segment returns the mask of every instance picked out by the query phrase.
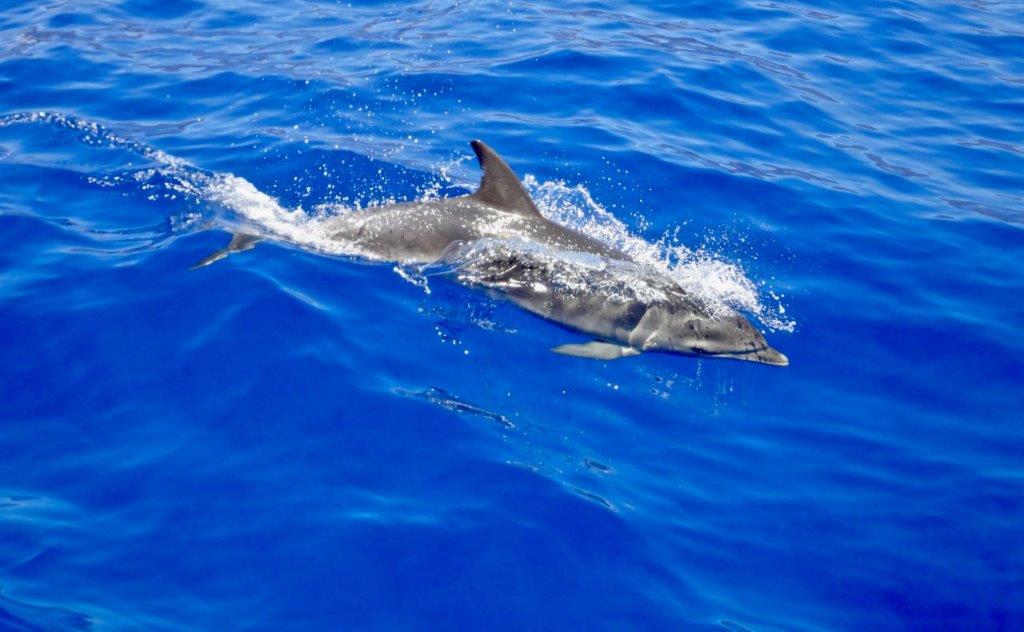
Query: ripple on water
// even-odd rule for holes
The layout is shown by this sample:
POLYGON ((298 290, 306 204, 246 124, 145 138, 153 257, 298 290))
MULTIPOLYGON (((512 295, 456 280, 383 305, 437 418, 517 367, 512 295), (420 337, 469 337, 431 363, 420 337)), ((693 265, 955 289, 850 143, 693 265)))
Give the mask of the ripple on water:
POLYGON ((885 4, 777 2, 513 3, 506 2, 306 3, 86 1, 8 2, 0 11, 0 332, 0 629, 303 627, 404 628, 424 621, 526 629, 588 625, 643 629, 1006 628, 1024 619, 1020 604, 1021 321, 1024 62, 1019 2, 896 2, 885 4), (519 170, 546 216, 622 250, 694 293, 744 312, 778 334, 795 363, 786 371, 655 354, 609 363, 568 362, 547 350, 572 334, 480 293, 401 267, 354 265, 328 232, 331 219, 375 203, 465 194, 480 179, 466 140, 492 143, 519 170), (195 273, 186 269, 242 225, 280 242, 195 273))

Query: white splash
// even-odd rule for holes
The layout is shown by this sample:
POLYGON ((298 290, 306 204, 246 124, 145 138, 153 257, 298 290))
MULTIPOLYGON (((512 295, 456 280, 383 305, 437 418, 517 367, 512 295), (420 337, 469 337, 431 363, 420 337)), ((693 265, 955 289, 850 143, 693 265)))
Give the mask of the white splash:
MULTIPOLYGON (((713 310, 720 309, 723 314, 735 309, 752 315, 770 330, 793 331, 797 323, 787 317, 779 296, 770 289, 765 290, 774 305, 767 305, 762 301, 757 285, 746 276, 740 266, 723 260, 706 250, 691 250, 668 235, 654 244, 632 234, 624 223, 600 205, 583 185, 570 186, 561 181, 538 182, 533 176, 526 176, 524 182, 542 213, 550 219, 626 252, 640 265, 658 270, 669 277, 686 291, 699 297, 713 310)), ((341 215, 359 209, 339 204, 322 204, 308 212, 301 208, 288 209, 243 178, 229 174, 218 174, 208 178, 201 193, 205 198, 229 211, 242 221, 268 234, 299 246, 327 253, 347 256, 372 257, 372 253, 360 252, 354 244, 332 239, 331 225, 341 215)), ((429 185, 422 198, 437 197, 438 184, 429 185)))
POLYGON ((626 225, 595 200, 583 185, 568 186, 564 181, 538 182, 533 176, 527 175, 524 182, 540 211, 550 219, 617 248, 631 256, 638 264, 655 269, 667 275, 686 291, 701 298, 713 310, 720 309, 723 314, 733 309, 751 314, 769 330, 793 332, 797 322, 785 317, 785 310, 778 295, 769 288, 767 292, 775 302, 776 306, 767 306, 762 301, 756 284, 747 277, 740 266, 723 260, 706 249, 691 250, 677 241, 676 231, 668 233, 653 243, 631 233, 626 225))
MULTIPOLYGON (((723 260, 706 249, 690 250, 669 233, 653 244, 631 233, 626 225, 596 201, 583 185, 570 186, 561 181, 538 182, 533 176, 526 176, 524 182, 541 212, 550 219, 627 253, 641 266, 657 270, 670 278, 686 291, 701 298, 712 311, 719 310, 723 315, 734 309, 753 315, 765 328, 774 331, 794 331, 797 322, 787 317, 780 296, 770 288, 764 288, 770 304, 762 300, 757 284, 750 280, 739 265, 723 260)), ((217 174, 207 178, 202 184, 201 196, 227 210, 243 222, 269 235, 305 248, 338 255, 373 258, 373 253, 361 252, 354 244, 332 239, 332 227, 342 215, 363 208, 336 204, 321 204, 308 212, 301 208, 288 209, 243 178, 229 174, 217 174)), ((421 194, 422 199, 436 198, 440 185, 434 181, 421 194)), ((586 267, 583 262, 574 259, 565 261, 567 270, 586 267)), ((371 207, 394 201, 386 200, 370 203, 371 207)), ((441 181, 450 181, 446 174, 442 174, 441 181)), ((633 285, 638 292, 643 284, 633 285)))
POLYGON ((226 210, 246 226, 266 235, 305 248, 334 255, 369 257, 371 253, 360 252, 352 243, 331 239, 331 224, 340 214, 354 210, 337 205, 318 207, 317 212, 309 213, 300 207, 288 210, 274 198, 258 189, 246 179, 231 174, 221 173, 211 177, 204 184, 202 195, 206 200, 226 210))

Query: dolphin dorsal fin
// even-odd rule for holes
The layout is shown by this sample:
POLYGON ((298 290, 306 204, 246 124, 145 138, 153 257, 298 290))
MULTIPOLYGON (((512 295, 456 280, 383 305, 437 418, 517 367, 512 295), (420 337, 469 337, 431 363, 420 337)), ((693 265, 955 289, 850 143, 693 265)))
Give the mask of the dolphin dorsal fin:
POLYGON ((483 175, 479 188, 472 196, 483 202, 503 210, 529 217, 542 217, 519 179, 503 159, 492 149, 480 140, 473 140, 470 144, 476 155, 483 171, 483 175))

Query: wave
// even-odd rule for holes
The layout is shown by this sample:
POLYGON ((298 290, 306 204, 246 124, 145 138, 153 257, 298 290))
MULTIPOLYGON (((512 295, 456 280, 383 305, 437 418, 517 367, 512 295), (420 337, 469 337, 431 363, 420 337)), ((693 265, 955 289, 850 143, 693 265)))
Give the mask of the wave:
MULTIPOLYGON (((88 181, 98 187, 129 187, 154 202, 187 199, 187 209, 169 218, 172 232, 179 236, 211 228, 252 231, 265 238, 330 255, 374 260, 373 253, 361 250, 356 244, 332 238, 338 217, 361 209, 391 203, 393 199, 372 200, 366 206, 325 200, 306 209, 301 206, 290 208, 249 181, 232 173, 207 171, 173 155, 113 132, 101 124, 55 112, 32 112, 0 116, 0 128, 20 124, 43 125, 69 131, 75 141, 96 147, 131 152, 144 159, 142 168, 114 170, 110 173, 88 176, 88 181)), ((743 311, 771 331, 793 332, 797 322, 787 315, 781 296, 766 284, 753 282, 738 263, 730 262, 709 249, 692 249, 679 241, 678 231, 670 231, 653 243, 633 233, 628 226, 595 200, 584 184, 571 185, 561 180, 540 181, 528 173, 523 181, 541 213, 551 220, 629 254, 640 268, 654 269, 703 302, 711 312, 743 311)), ((417 190, 417 199, 430 199, 451 186, 470 188, 476 185, 457 181, 453 174, 464 158, 435 165, 436 177, 417 190)), ((580 276, 592 262, 569 253, 545 253, 545 257, 558 257, 569 285, 583 291, 585 284, 580 276)), ((646 290, 635 270, 622 270, 615 278, 616 287, 638 293, 646 290)), ((481 244, 479 248, 525 248, 514 239, 481 244)), ((400 268, 402 276, 429 290, 425 277, 400 268)), ((171 240, 162 240, 159 245, 168 246, 171 240)))

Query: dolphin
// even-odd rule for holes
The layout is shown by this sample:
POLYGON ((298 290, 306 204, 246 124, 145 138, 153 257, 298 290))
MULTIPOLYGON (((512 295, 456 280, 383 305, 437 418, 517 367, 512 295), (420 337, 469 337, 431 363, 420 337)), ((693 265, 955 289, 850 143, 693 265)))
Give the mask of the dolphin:
MULTIPOLYGON (((483 172, 481 183, 473 194, 372 207, 332 218, 327 227, 329 238, 349 244, 369 258, 453 273, 461 283, 493 290, 528 311, 559 324, 595 336, 591 342, 556 346, 554 352, 577 357, 610 360, 652 351, 743 360, 779 366, 788 365, 787 357, 773 348, 745 317, 733 311, 724 314, 687 292, 663 272, 636 263, 628 254, 550 220, 540 213, 516 174, 495 151, 477 139, 470 143, 483 172)), ((261 239, 253 234, 235 233, 228 246, 199 261, 193 268, 205 266, 236 252, 250 249, 261 239)))

